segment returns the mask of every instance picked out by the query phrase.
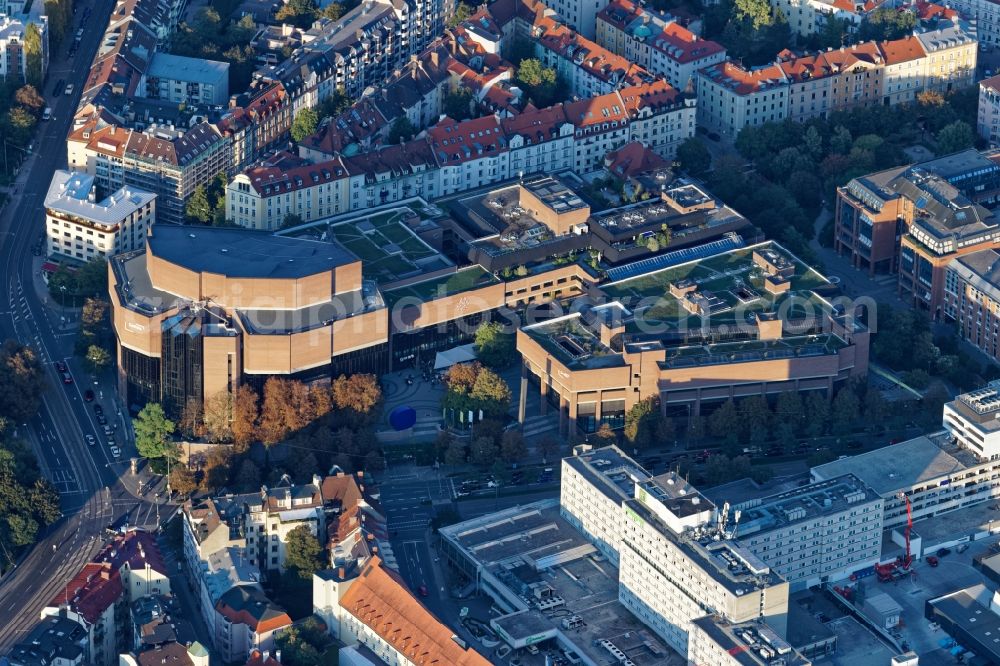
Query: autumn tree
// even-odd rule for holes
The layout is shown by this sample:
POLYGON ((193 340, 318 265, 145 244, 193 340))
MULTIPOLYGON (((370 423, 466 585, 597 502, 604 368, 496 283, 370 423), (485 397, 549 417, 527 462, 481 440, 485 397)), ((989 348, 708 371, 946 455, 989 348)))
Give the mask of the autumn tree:
POLYGON ((0 414, 8 417, 17 422, 25 422, 37 412, 42 392, 46 386, 41 365, 34 349, 9 339, 0 350, 0 414))
POLYGON ((217 491, 228 485, 233 459, 232 451, 227 446, 215 446, 209 450, 205 458, 201 487, 207 491, 217 491))
POLYGON ((33 85, 27 84, 19 88, 15 93, 15 101, 20 105, 30 109, 37 113, 45 107, 45 100, 33 85))
POLYGON ((29 22, 25 30, 24 55, 25 60, 26 82, 36 88, 41 88, 43 75, 42 66, 42 60, 43 54, 42 50, 41 35, 37 26, 34 22, 29 22))
POLYGON ((354 374, 349 376, 342 375, 333 382, 331 390, 334 405, 340 410, 349 410, 360 415, 372 415, 381 402, 382 393, 376 376, 371 374, 354 374))
POLYGON ((232 425, 233 405, 233 395, 227 390, 221 390, 208 398, 205 402, 202 417, 202 424, 205 436, 210 442, 227 442, 233 439, 232 425))
POLYGON ((312 420, 312 416, 308 394, 308 388, 300 382, 272 376, 265 383, 258 428, 259 437, 264 444, 270 446, 287 438, 290 433, 299 430, 312 420))
POLYGON ((232 417, 230 427, 236 452, 243 452, 248 448, 255 436, 259 415, 258 397, 251 387, 245 384, 238 386, 232 397, 232 417))
POLYGON ((194 474, 186 465, 178 464, 171 469, 170 476, 170 486, 172 491, 177 493, 182 496, 188 496, 196 490, 198 486, 194 474))
POLYGON ((486 467, 492 465, 497 458, 497 446, 494 440, 489 437, 476 437, 472 442, 470 446, 470 456, 471 460, 474 464, 486 467))

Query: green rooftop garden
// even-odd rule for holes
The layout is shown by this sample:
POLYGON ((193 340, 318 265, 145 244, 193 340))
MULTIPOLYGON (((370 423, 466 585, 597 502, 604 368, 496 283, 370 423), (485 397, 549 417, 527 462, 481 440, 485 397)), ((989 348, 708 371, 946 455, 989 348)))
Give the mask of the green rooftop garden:
POLYGON ((480 266, 476 265, 461 269, 454 273, 418 283, 389 290, 383 293, 389 307, 401 299, 406 297, 415 298, 421 301, 427 301, 489 285, 499 283, 498 279, 480 266))

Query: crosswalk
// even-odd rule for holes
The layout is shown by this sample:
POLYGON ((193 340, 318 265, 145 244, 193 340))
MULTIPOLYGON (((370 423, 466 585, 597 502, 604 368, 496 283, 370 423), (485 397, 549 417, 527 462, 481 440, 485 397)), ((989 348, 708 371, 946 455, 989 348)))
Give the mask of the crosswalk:
POLYGON ((535 416, 527 417, 522 425, 522 433, 525 438, 531 438, 558 429, 559 421, 558 414, 553 412, 543 416, 539 415, 535 416))

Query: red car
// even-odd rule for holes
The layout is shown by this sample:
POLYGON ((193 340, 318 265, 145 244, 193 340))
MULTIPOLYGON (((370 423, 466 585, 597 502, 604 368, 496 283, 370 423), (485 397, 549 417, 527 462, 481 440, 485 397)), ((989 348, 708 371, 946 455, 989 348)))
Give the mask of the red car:
POLYGON ((427 584, 421 584, 418 589, 418 591, 421 597, 428 597, 429 593, 428 589, 426 585, 427 584))
POLYGON ((68 368, 65 362, 60 360, 55 362, 56 369, 61 373, 67 372, 68 368))
POLYGON ((73 383, 73 379, 69 372, 68 371, 64 371, 63 373, 62 371, 62 379, 63 383, 68 385, 73 383))
POLYGON ((93 391, 89 389, 84 392, 84 400, 87 402, 91 402, 94 400, 95 396, 93 391))
POLYGON ((927 556, 926 559, 927 564, 932 567, 937 567, 939 564, 939 559, 935 556, 927 556))

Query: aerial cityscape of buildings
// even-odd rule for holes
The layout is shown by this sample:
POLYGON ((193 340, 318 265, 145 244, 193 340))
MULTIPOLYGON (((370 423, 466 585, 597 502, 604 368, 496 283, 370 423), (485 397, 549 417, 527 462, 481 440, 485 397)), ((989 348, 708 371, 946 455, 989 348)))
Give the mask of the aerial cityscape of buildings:
POLYGON ((620 0, 209 0, 118 0, 107 2, 0 2, 0 74, 3 78, 0 253, 7 297, 0 316, 0 666, 480 666, 744 666, 1000 664, 1000 107, 1000 13, 993 2, 790 0, 691 3, 620 0))

